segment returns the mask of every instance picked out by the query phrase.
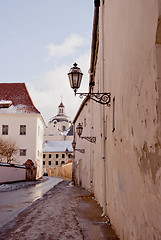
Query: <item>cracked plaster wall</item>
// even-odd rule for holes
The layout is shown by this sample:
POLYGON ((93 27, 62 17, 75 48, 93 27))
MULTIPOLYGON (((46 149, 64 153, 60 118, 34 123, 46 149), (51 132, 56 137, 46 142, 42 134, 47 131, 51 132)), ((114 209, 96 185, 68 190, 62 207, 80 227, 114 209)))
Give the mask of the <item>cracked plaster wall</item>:
MULTIPOLYGON (((104 2, 103 8, 104 34, 104 78, 105 92, 111 92, 112 98, 115 97, 115 131, 112 131, 113 127, 113 106, 105 109, 107 122, 106 135, 106 150, 107 164, 106 175, 107 179, 106 183, 107 187, 107 213, 109 216, 112 224, 121 239, 139 240, 144 239, 161 239, 161 229, 160 225, 161 219, 161 180, 161 95, 161 53, 160 42, 161 38, 160 25, 160 12, 161 0, 141 0, 132 1, 122 0, 114 1, 110 0, 104 2)), ((101 60, 99 53, 97 66, 101 60)), ((99 129, 96 134, 99 135, 99 129)), ((96 79, 96 82, 100 79, 96 79)))

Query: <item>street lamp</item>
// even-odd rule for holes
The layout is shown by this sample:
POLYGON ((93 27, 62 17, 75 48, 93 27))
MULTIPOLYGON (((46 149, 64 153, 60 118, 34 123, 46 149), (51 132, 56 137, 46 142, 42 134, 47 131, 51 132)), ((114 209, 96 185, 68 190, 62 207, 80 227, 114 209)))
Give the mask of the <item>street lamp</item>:
MULTIPOLYGON (((65 150, 65 154, 68 156, 69 155, 69 151, 67 147, 65 150)), ((73 156, 74 155, 70 154, 70 158, 73 158, 73 156)))
POLYGON ((75 66, 71 68, 68 74, 69 79, 71 88, 73 88, 73 89, 75 93, 75 96, 77 91, 80 86, 82 78, 83 73, 82 73, 80 68, 78 66, 77 68, 77 63, 74 63, 73 66, 75 66))
POLYGON ((85 96, 97 102, 98 103, 102 104, 106 105, 105 104, 109 107, 110 106, 111 98, 111 93, 77 93, 77 91, 80 86, 83 74, 81 70, 78 66, 77 63, 74 63, 73 66, 75 66, 71 68, 68 74, 70 85, 73 89, 75 93, 76 94, 74 95, 79 94, 81 98, 84 96, 85 96))
POLYGON ((75 151, 79 151, 79 152, 84 154, 85 153, 85 149, 76 149, 76 144, 75 140, 73 140, 72 145, 72 146, 75 151))
POLYGON ((85 136, 81 137, 83 129, 83 125, 82 127, 81 123, 79 123, 76 128, 77 133, 79 137, 83 138, 81 139, 86 139, 88 141, 92 143, 96 143, 96 137, 83 137, 85 136))

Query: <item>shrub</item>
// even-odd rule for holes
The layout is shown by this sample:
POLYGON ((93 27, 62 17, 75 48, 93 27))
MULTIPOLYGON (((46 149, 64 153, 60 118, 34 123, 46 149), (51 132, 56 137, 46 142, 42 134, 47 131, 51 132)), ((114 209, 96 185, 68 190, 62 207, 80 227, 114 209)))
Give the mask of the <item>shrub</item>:
POLYGON ((17 153, 18 149, 15 142, 13 140, 5 139, 0 139, 0 161, 6 161, 4 162, 10 163, 15 160, 14 157, 15 154, 17 153))

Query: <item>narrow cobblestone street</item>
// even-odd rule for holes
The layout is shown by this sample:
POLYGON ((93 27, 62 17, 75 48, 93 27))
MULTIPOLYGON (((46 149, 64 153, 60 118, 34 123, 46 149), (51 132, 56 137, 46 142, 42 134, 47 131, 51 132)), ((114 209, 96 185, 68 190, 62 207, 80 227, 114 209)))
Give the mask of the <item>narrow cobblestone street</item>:
POLYGON ((115 234, 111 226, 106 222, 106 218, 101 217, 102 211, 100 207, 88 191, 82 189, 72 185, 70 181, 64 180, 48 192, 40 199, 36 201, 29 207, 19 214, 18 217, 11 222, 5 225, 0 231, 0 240, 45 240, 64 240, 68 239, 81 240, 105 240, 103 239, 111 240, 118 239, 115 234))

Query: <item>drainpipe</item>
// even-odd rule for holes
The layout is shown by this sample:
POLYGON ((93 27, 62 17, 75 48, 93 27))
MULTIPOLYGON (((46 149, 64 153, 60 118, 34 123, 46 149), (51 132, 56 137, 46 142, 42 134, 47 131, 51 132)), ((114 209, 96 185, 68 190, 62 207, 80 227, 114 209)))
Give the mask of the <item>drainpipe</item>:
MULTIPOLYGON (((105 137, 105 121, 106 123, 105 116, 105 106, 103 105, 100 106, 101 122, 101 126, 102 140, 101 138, 102 145, 102 149, 101 149, 103 165, 103 215, 106 215, 106 207, 107 201, 106 192, 107 194, 106 187, 106 154, 105 137)), ((100 64, 100 92, 104 92, 104 22, 103 5, 103 1, 99 1, 101 2, 101 6, 100 8, 101 12, 99 20, 100 20, 100 29, 99 27, 100 35, 99 41, 100 43, 100 55, 101 59, 100 64)))
MULTIPOLYGON (((75 176, 76 172, 75 174, 76 169, 75 164, 76 166, 75 161, 75 147, 73 150, 72 164, 72 180, 75 185, 75 176)), ((73 123, 73 129, 74 135, 73 139, 75 142, 75 123, 73 123)))

